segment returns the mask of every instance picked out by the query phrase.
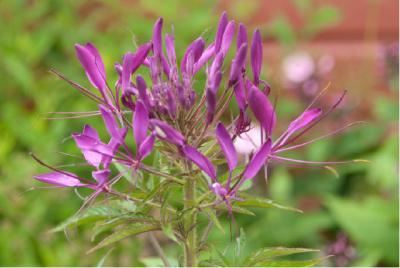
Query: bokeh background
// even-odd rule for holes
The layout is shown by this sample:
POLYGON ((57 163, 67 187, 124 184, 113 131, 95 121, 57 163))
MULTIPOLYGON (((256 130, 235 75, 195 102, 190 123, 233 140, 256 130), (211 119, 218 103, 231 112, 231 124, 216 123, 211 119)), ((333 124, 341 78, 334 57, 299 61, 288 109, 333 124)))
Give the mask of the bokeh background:
MULTIPOLYGON (((77 152, 69 137, 71 132, 80 130, 86 120, 47 120, 51 111, 87 111, 95 109, 94 104, 48 72, 51 67, 57 69, 77 82, 88 85, 84 73, 75 57, 73 44, 92 41, 102 53, 109 74, 113 73, 113 63, 120 60, 124 52, 134 49, 135 43, 143 43, 150 38, 152 26, 157 17, 164 16, 167 25, 174 25, 179 52, 200 34, 214 33, 220 11, 227 10, 230 17, 262 30, 264 41, 264 59, 263 76, 270 84, 275 95, 279 96, 278 103, 279 128, 283 129, 309 102, 316 91, 332 83, 321 104, 328 105, 344 89, 349 90, 345 102, 314 132, 315 136, 337 128, 348 122, 363 120, 368 122, 333 138, 319 142, 298 153, 294 156, 315 160, 352 159, 369 159, 371 163, 358 163, 337 167, 337 173, 317 169, 307 170, 281 166, 272 166, 268 187, 261 179, 253 187, 259 194, 304 210, 303 214, 270 209, 257 211, 257 217, 237 216, 237 225, 245 227, 249 250, 267 246, 295 246, 319 248, 323 255, 335 255, 322 264, 329 266, 399 266, 398 163, 398 17, 399 4, 397 0, 299 0, 264 1, 260 0, 232 1, 125 0, 105 1, 1 0, 0 5, 0 266, 96 266, 108 249, 89 254, 84 253, 92 246, 90 239, 90 226, 82 227, 67 234, 48 232, 56 225, 75 213, 82 202, 72 190, 31 189, 40 185, 32 179, 32 175, 44 170, 27 155, 31 150, 41 158, 55 165, 70 163, 71 159, 59 152, 77 152)), ((150 264, 154 253, 143 236, 122 241, 110 253, 104 264, 126 266, 150 264)), ((210 238, 221 248, 230 240, 230 235, 215 230, 210 238)), ((172 255, 174 250, 166 239, 163 244, 172 255)), ((222 219, 227 230, 229 230, 229 219, 222 219)), ((99 119, 87 119, 95 125, 99 119)))

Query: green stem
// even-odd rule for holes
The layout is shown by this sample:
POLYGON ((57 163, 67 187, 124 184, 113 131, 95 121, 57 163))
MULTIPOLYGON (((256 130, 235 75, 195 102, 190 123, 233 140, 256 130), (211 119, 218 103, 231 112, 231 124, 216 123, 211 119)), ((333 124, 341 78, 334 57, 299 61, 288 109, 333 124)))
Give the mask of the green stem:
POLYGON ((184 266, 189 267, 193 267, 197 266, 197 222, 196 224, 197 218, 197 209, 192 209, 195 208, 196 190, 196 184, 195 177, 190 177, 185 181, 184 190, 184 202, 185 210, 191 211, 184 216, 184 224, 187 235, 186 236, 186 240, 184 244, 184 266))

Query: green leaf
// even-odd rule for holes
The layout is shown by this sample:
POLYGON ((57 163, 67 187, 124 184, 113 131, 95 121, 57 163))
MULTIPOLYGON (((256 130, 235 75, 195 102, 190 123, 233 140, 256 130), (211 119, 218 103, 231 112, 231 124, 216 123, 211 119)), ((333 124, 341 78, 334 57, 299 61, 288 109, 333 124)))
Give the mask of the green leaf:
POLYGON ((125 215, 129 213, 136 212, 136 206, 133 202, 125 200, 113 200, 106 205, 97 205, 88 208, 80 213, 73 216, 68 219, 51 230, 53 232, 57 232, 62 231, 66 228, 72 226, 78 226, 83 224, 95 222, 101 220, 109 219, 125 215))
POLYGON ((220 231, 224 234, 225 234, 225 231, 218 218, 214 210, 210 209, 206 209, 204 210, 207 215, 209 218, 220 231))
POLYGON ((108 220, 99 222, 93 227, 93 231, 94 231, 91 237, 91 241, 94 241, 98 235, 111 230, 123 224, 131 223, 135 223, 139 222, 144 223, 155 223, 155 219, 153 217, 139 214, 130 214, 128 215, 124 215, 108 220))
POLYGON ((319 250, 303 248, 293 248, 277 247, 273 247, 271 248, 264 248, 257 251, 251 254, 246 261, 246 265, 248 266, 252 266, 258 263, 263 263, 268 260, 270 260, 277 257, 287 256, 295 254, 311 252, 318 252, 319 250))
POLYGON ((88 253, 90 253, 98 249, 109 245, 119 241, 127 237, 143 233, 160 229, 160 226, 157 224, 150 224, 136 223, 124 227, 115 231, 114 233, 108 236, 104 239, 97 245, 88 251, 88 253))
MULTIPOLYGON (((233 205, 232 207, 232 211, 238 213, 252 216, 256 216, 255 215, 252 211, 246 209, 239 206, 233 205)), ((215 207, 217 208, 215 209, 219 210, 228 211, 228 209, 225 204, 221 204, 215 207)))
POLYGON ((107 252, 100 260, 97 264, 96 267, 103 267, 105 262, 107 258, 110 254, 114 248, 111 248, 111 249, 107 251, 107 252))
POLYGON ((322 261, 327 258, 317 258, 319 259, 315 259, 296 261, 285 261, 287 260, 280 261, 268 261, 260 263, 259 263, 255 266, 264 267, 307 267, 314 266, 322 262, 322 261))
POLYGON ((245 200, 241 201, 238 201, 234 203, 240 207, 248 207, 269 208, 277 208, 279 209, 293 211, 302 213, 302 211, 296 208, 294 208, 282 205, 277 203, 272 200, 264 198, 258 198, 249 196, 251 195, 242 194, 239 196, 245 200))

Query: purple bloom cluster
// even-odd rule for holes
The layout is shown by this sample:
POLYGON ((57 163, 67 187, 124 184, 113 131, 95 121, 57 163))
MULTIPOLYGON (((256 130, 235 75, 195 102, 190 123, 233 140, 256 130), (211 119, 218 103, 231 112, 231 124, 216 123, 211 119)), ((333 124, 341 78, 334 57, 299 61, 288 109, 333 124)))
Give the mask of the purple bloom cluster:
POLYGON ((122 176, 121 172, 113 177, 110 165, 115 162, 131 170, 147 172, 156 172, 163 177, 170 178, 180 175, 163 173, 152 167, 145 166, 142 162, 155 149, 167 158, 173 158, 172 165, 176 162, 194 165, 208 176, 209 190, 230 207, 230 199, 237 199, 238 191, 245 181, 253 179, 262 167, 272 160, 287 161, 305 164, 329 164, 329 162, 319 163, 285 158, 277 155, 278 153, 303 146, 314 141, 287 147, 317 123, 338 105, 341 98, 325 114, 319 109, 309 107, 289 125, 288 129, 273 142, 272 135, 277 121, 274 107, 269 98, 270 89, 267 83, 261 79, 262 57, 262 40, 260 30, 255 30, 249 44, 247 31, 244 25, 239 23, 236 40, 236 48, 231 48, 234 41, 236 23, 228 20, 226 13, 222 13, 214 40, 209 46, 201 36, 191 43, 183 54, 182 60, 178 63, 174 42, 174 36, 170 34, 162 35, 163 19, 158 19, 154 26, 152 40, 138 47, 135 53, 129 52, 124 55, 121 63, 115 63, 115 69, 119 76, 113 90, 109 86, 103 61, 97 49, 91 43, 75 46, 77 56, 92 86, 99 91, 100 96, 81 86, 68 81, 84 94, 98 103, 99 111, 110 138, 108 142, 101 141, 98 132, 92 127, 86 124, 81 134, 75 132, 72 136, 88 164, 93 167, 92 179, 82 178, 72 173, 53 168, 53 172, 42 174, 35 176, 36 180, 63 187, 86 187, 95 190, 94 197, 102 192, 112 193, 111 186, 122 176), (233 143, 235 139, 246 134, 255 123, 261 126, 261 146, 254 153, 239 175, 233 176, 233 172, 238 166, 238 157, 233 143), (221 118, 234 96, 240 111, 236 118, 228 124, 222 123, 221 118), (225 158, 229 171, 229 178, 223 182, 218 177, 216 163, 221 156, 225 158), (203 90, 195 88, 196 76, 201 70, 205 70, 206 80, 203 90), (136 146, 135 151, 126 144, 131 129, 136 146), (232 49, 236 51, 233 59, 228 63, 227 54, 232 49), (213 148, 218 144, 221 152, 215 156, 213 148), (247 67, 249 58, 251 73, 247 67))

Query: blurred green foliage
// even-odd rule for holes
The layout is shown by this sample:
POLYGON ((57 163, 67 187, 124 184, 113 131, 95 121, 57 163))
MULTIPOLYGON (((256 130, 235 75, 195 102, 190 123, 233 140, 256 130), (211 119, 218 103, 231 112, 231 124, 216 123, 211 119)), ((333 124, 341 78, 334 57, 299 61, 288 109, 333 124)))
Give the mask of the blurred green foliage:
MULTIPOLYGON (((47 71, 53 67, 81 84, 88 85, 82 69, 75 58, 73 44, 92 41, 101 51, 111 81, 115 80, 113 65, 127 50, 134 50, 136 42, 141 43, 149 39, 153 22, 160 15, 166 19, 165 25, 174 25, 174 32, 178 36, 176 44, 181 57, 183 48, 206 28, 205 38, 211 32, 218 18, 218 11, 214 1, 143 0, 131 1, 51 1, 5 0, 0 2, 0 171, 1 178, 0 199, 0 266, 92 266, 97 264, 134 266, 157 264, 157 258, 142 258, 151 254, 143 238, 122 240, 109 254, 107 248, 87 255, 86 251, 90 248, 90 227, 77 227, 66 234, 48 232, 55 226, 76 212, 82 203, 76 194, 67 190, 30 189, 38 184, 31 179, 33 174, 43 171, 28 155, 31 150, 53 165, 77 162, 72 158, 56 152, 78 153, 70 139, 65 139, 74 131, 79 131, 85 122, 99 125, 96 119, 50 121, 48 112, 63 111, 87 111, 95 109, 94 105, 47 71)), ((238 216, 232 226, 233 235, 238 233, 238 226, 245 226, 248 252, 267 246, 293 246, 325 249, 336 240, 336 233, 343 232, 349 237, 351 246, 355 248, 356 254, 349 264, 369 266, 382 265, 398 266, 398 173, 397 104, 394 99, 379 95, 372 110, 371 123, 329 140, 319 142, 293 156, 316 160, 337 159, 369 159, 371 164, 357 163, 338 168, 339 178, 325 170, 301 170, 277 166, 272 168, 268 188, 259 180, 259 187, 253 187, 259 194, 304 210, 303 214, 270 209, 256 209, 257 216, 238 216)), ((340 19, 339 11, 326 5, 314 10, 312 1, 294 1, 299 11, 309 19, 301 33, 295 33, 284 17, 279 15, 264 28, 282 43, 295 45, 299 38, 308 38, 340 19)), ((281 99, 280 124, 284 124, 302 108, 298 101, 281 99)), ((231 240, 231 234, 215 229, 211 234, 216 246, 222 253, 231 240)), ((246 5, 240 3, 233 15, 241 18, 257 9, 256 4, 246 5)), ((219 217, 226 231, 232 223, 228 217, 219 217)), ((176 257, 176 248, 167 248, 171 258, 176 257)), ((334 265, 334 257, 325 261, 327 265, 334 265)))

